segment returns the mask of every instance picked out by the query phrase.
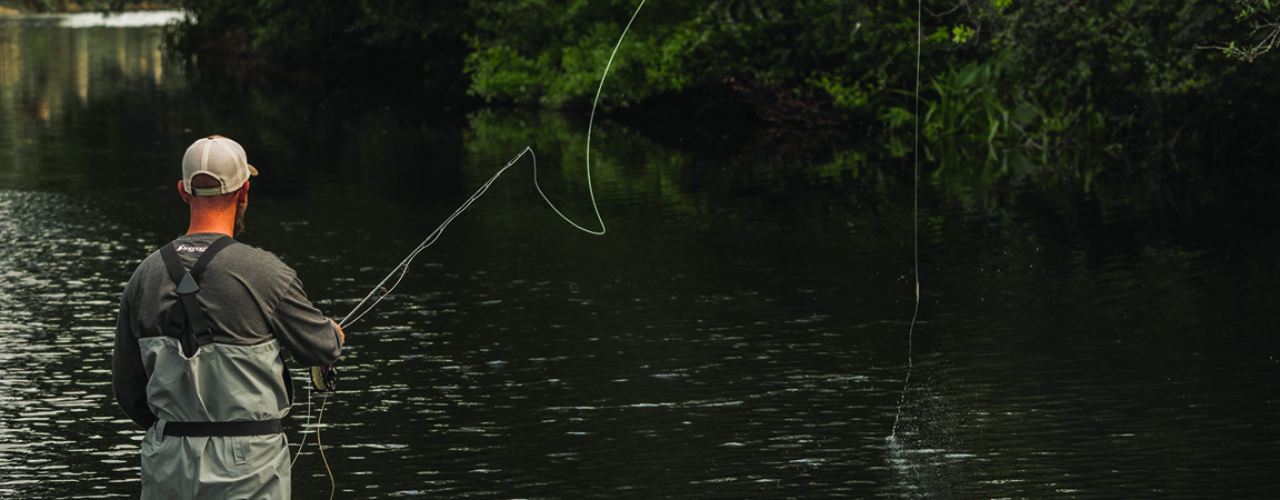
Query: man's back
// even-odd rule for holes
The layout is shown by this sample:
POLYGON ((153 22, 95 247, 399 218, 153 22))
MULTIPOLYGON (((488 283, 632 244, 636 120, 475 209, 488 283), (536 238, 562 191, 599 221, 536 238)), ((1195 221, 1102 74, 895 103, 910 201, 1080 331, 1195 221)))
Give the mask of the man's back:
MULTIPOLYGON (((279 425, 292 403, 292 384, 280 350, 289 350, 295 360, 309 367, 333 363, 341 351, 341 341, 331 322, 310 305, 295 272, 270 253, 237 242, 219 250, 198 278, 197 304, 212 333, 210 340, 192 355, 184 354, 181 337, 195 333, 172 325, 174 318, 187 314, 179 298, 178 287, 159 250, 145 259, 132 276, 123 296, 118 324, 113 383, 118 401, 130 417, 148 431, 142 452, 144 497, 180 496, 213 498, 225 495, 276 496, 289 493, 288 447, 279 425)), ((189 270, 221 233, 185 235, 171 243, 183 269, 189 270)))
MULTIPOLYGON (((271 253, 243 244, 234 244, 223 249, 211 262, 202 275, 197 297, 213 330, 214 342, 239 345, 256 345, 276 337, 297 361, 307 366, 330 364, 336 359, 340 348, 335 334, 332 345, 320 346, 298 340, 307 333, 332 330, 328 320, 318 315, 310 303, 295 272, 271 253)), ((130 311, 139 336, 162 335, 167 327, 168 316, 178 299, 177 286, 167 273, 159 252, 155 252, 142 262, 131 278, 124 299, 125 304, 138 304, 137 309, 130 311)), ((188 270, 210 245, 223 235, 210 233, 180 236, 172 244, 188 270)))

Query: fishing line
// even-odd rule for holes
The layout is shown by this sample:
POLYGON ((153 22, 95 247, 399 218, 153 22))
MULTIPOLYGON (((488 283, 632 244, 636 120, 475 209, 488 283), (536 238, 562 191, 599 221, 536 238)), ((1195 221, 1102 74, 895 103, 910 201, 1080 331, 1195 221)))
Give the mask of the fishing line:
POLYGON ((330 500, 333 499, 336 493, 336 481, 324 452, 320 436, 320 428, 322 424, 323 413, 328 397, 324 395, 318 414, 315 435, 316 433, 316 445, 326 470, 326 472, 331 484, 331 491, 330 500))
MULTIPOLYGON (((320 440, 320 428, 322 424, 324 409, 326 405, 328 397, 328 393, 324 393, 325 395, 321 397, 321 404, 319 409, 314 433, 316 437, 316 445, 326 471, 331 483, 331 492, 330 499, 334 498, 336 491, 336 484, 331 469, 324 452, 322 444, 320 440)), ((311 412, 313 406, 312 399, 312 394, 319 391, 308 391, 307 405, 308 411, 304 427, 310 426, 311 412)), ((297 451, 290 464, 291 469, 295 465, 306 443, 306 434, 304 433, 302 438, 299 443, 297 451)))
MULTIPOLYGON (((416 247, 381 281, 371 289, 339 323, 339 327, 344 330, 363 317, 395 290, 408 273, 409 265, 422 251, 436 243, 449 224, 478 200, 504 172, 513 166, 527 153, 532 163, 534 184, 538 192, 555 213, 575 228, 587 233, 598 236, 606 234, 606 228, 595 197, 591 175, 590 147, 594 118, 607 76, 619 48, 646 1, 641 0, 622 32, 612 51, 603 71, 591 109, 586 139, 585 161, 588 192, 595 215, 600 227, 598 231, 581 226, 562 213, 544 192, 538 183, 536 155, 531 146, 527 146, 513 157, 483 184, 416 247)), ((327 395, 322 402, 315 430, 315 440, 331 484, 331 500, 336 490, 335 480, 324 453, 320 438, 320 426, 327 395)), ((294 458, 295 464, 306 438, 305 433, 294 458)), ((310 421, 311 395, 309 390, 307 425, 310 421)))
POLYGON ((561 212, 540 187, 538 180, 536 155, 531 146, 527 146, 513 157, 456 210, 448 217, 413 250, 346 315, 339 326, 344 329, 360 319, 385 298, 399 285, 408 271, 408 266, 421 252, 435 243, 449 224, 489 189, 493 182, 528 153, 531 159, 534 176, 534 185, 538 192, 555 213, 575 228, 593 235, 605 235, 606 229, 594 193, 593 184, 591 180, 590 145, 594 119, 604 84, 618 49, 645 2, 642 0, 628 22, 613 49, 604 69, 592 106, 586 138, 586 171, 588 192, 595 215, 600 227, 599 231, 586 228, 575 222, 561 212), (385 285, 394 279, 390 286, 385 285))
MULTIPOLYGON (((291 468, 297 461, 301 454, 302 449, 305 447, 306 437, 306 433, 303 433, 302 438, 299 443, 297 452, 296 452, 294 457, 290 464, 291 468)), ((312 401, 311 397, 312 391, 308 391, 307 406, 307 415, 304 426, 310 425, 312 409, 312 401)))
POLYGON ((915 150, 913 170, 913 241, 915 288, 915 304, 908 335, 907 364, 907 373, 904 380, 897 411, 890 435, 888 439, 891 443, 896 441, 896 434, 904 406, 910 378, 913 368, 913 337, 920 304, 920 284, 918 211, 919 161, 920 128, 919 97, 921 66, 922 20, 922 0, 918 2, 917 25, 917 52, 915 86, 915 150))
MULTIPOLYGON (((488 190, 493 183, 528 152, 533 163, 535 187, 542 193, 537 181, 537 167, 536 156, 531 147, 526 146, 491 177, 456 210, 449 216, 415 248, 346 315, 338 325, 344 330, 360 319, 389 295, 402 281, 409 269, 409 265, 422 251, 436 243, 450 223, 465 211, 488 190), (387 286, 394 277, 394 282, 387 286)), ((592 205, 596 203, 592 193, 592 205)))

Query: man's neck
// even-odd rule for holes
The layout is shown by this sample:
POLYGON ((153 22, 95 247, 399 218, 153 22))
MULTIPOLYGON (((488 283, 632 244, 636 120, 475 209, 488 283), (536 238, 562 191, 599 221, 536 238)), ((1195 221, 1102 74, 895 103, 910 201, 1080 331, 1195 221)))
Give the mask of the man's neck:
POLYGON ((221 234, 229 236, 233 236, 233 231, 229 229, 200 226, 191 225, 188 229, 186 233, 188 235, 204 233, 212 233, 221 234))
POLYGON ((225 211, 214 211, 192 210, 187 234, 208 233, 217 233, 230 236, 234 236, 235 219, 234 210, 229 213, 225 211))

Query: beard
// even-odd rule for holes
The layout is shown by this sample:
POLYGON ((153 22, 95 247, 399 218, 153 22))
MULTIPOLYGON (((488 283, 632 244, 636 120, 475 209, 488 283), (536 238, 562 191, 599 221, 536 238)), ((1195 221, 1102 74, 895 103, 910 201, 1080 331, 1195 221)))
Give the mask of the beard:
POLYGON ((233 237, 238 237, 245 228, 244 214, 247 209, 247 202, 237 208, 235 218, 234 217, 233 237))

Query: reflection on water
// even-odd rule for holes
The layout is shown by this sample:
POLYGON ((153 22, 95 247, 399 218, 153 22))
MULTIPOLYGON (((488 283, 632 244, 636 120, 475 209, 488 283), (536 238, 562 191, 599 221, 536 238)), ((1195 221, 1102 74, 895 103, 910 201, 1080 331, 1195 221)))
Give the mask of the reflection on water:
MULTIPOLYGON (((33 187, 50 183, 83 182, 85 173, 58 167, 76 161, 93 161, 92 157, 58 158, 70 152, 59 142, 79 135, 84 143, 97 144, 104 138, 115 138, 131 133, 118 118, 94 115, 85 111, 91 107, 118 103, 122 93, 167 92, 182 88, 181 67, 161 51, 159 25, 176 19, 179 14, 176 10, 145 13, 117 14, 70 14, 0 17, 0 179, 10 188, 33 187)), ((139 95, 154 103, 154 96, 139 95)))
MULTIPOLYGON (((1266 497, 1275 491, 1280 424, 1273 254, 1280 248, 1271 197, 1235 196, 1232 204, 1180 203, 1175 210, 1120 210, 1035 189, 1010 190, 1005 201, 966 204, 921 186, 922 305, 914 339, 914 371, 905 388, 908 322, 913 304, 911 180, 852 151, 834 156, 859 160, 810 169, 766 161, 748 166, 666 148, 636 131, 601 120, 592 135, 592 182, 609 234, 586 236, 555 217, 533 189, 530 164, 514 166, 415 263, 403 285, 350 333, 337 394, 326 398, 320 438, 341 497, 532 498, 967 498, 1266 497), (898 436, 886 440, 900 413, 898 436)), ((138 260, 186 226, 175 188, 178 157, 193 137, 216 131, 241 139, 264 174, 255 180, 245 242, 274 251, 297 269, 314 301, 333 315, 345 312, 503 163, 529 144, 537 151, 542 187, 576 221, 592 218, 586 183, 584 120, 565 114, 493 109, 459 115, 437 96, 316 94, 303 89, 233 85, 171 61, 157 50, 159 28, 70 28, 45 21, 0 21, 0 242, 0 497, 137 497, 139 432, 116 408, 110 394, 109 354, 118 295, 138 260)), ((325 497, 330 481, 310 433, 294 471, 297 498, 325 497)), ((300 400, 286 427, 294 445, 316 427, 321 399, 300 400)))
POLYGON ((136 28, 143 27, 148 28, 176 23, 183 19, 183 12, 175 10, 158 10, 154 11, 139 11, 96 13, 82 13, 50 14, 35 16, 25 16, 28 23, 32 18, 56 20, 62 28, 80 29, 89 28, 136 28))

